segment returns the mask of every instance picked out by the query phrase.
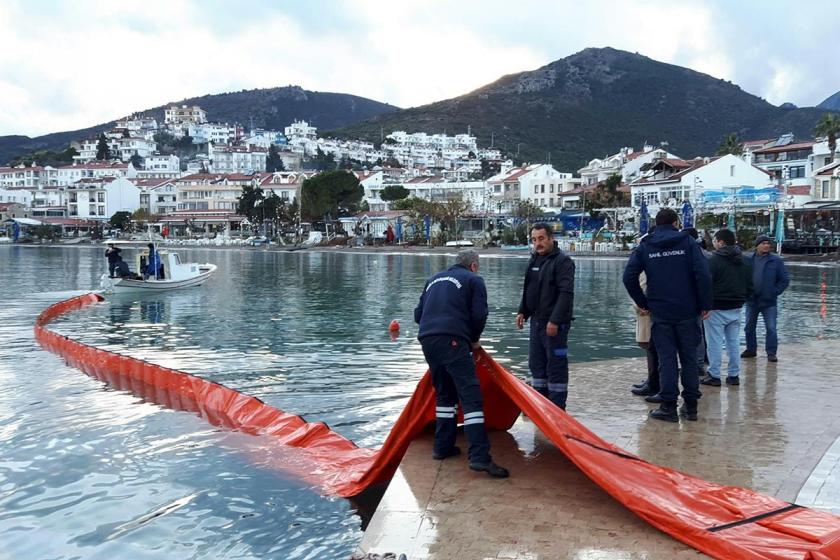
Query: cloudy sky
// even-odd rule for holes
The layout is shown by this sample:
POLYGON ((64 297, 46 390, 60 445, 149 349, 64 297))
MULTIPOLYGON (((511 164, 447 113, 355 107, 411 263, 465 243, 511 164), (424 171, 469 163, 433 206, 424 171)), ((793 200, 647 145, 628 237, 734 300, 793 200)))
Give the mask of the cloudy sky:
POLYGON ((91 126, 140 110, 198 95, 293 84, 312 90, 351 93, 407 108, 463 94, 509 73, 534 69, 588 47, 610 46, 691 68, 730 81, 776 105, 789 101, 801 106, 813 106, 840 89, 840 63, 837 58, 837 0, 765 1, 695 0, 625 0, 621 2, 594 0, 450 0, 82 0, 78 1, 0 0, 0 134, 36 135, 91 126))

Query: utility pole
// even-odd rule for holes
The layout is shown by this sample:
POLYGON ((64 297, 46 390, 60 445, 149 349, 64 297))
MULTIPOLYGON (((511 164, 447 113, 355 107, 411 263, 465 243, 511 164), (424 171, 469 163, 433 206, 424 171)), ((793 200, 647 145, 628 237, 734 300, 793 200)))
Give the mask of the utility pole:
POLYGON ((491 131, 491 142, 490 147, 492 148, 494 145, 494 132, 491 131))

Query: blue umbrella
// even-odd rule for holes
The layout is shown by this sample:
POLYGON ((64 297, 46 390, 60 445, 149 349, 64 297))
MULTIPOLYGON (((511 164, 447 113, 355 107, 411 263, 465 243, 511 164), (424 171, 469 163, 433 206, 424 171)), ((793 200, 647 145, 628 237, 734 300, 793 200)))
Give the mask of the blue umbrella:
POLYGON ((736 223, 735 220, 735 213, 733 209, 730 213, 729 211, 727 228, 732 231, 734 232, 736 223))
POLYGON ((690 202, 686 201, 683 205, 681 210, 682 216, 682 228, 686 229, 694 227, 693 225, 694 221, 694 211, 692 206, 690 202))
POLYGON ((431 220, 430 216, 426 215, 424 218, 424 222, 425 236, 426 240, 430 240, 431 236, 431 220))
POLYGON ((13 221, 12 226, 12 233, 13 241, 18 241, 20 234, 20 227, 18 223, 13 221))
POLYGON ((402 223, 401 216, 398 216, 396 222, 396 240, 398 243, 401 241, 402 235, 402 223))
POLYGON ((641 235, 647 234, 649 229, 649 215, 647 205, 645 201, 642 202, 639 209, 640 215, 639 230, 641 235))

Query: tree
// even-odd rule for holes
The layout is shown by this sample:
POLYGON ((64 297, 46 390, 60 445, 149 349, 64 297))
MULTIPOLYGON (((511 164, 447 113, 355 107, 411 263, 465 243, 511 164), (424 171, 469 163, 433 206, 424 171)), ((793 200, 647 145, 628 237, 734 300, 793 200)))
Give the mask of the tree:
POLYGON ((731 132, 725 136, 715 154, 720 156, 730 154, 740 156, 743 152, 743 145, 740 140, 738 134, 735 132, 731 132))
POLYGON ((319 146, 316 151, 316 155, 313 160, 316 171, 333 171, 337 168, 334 156, 330 153, 325 153, 319 146))
POLYGON ((266 172, 276 172, 285 171, 285 166, 276 145, 271 144, 269 148, 268 155, 266 161, 266 172))
POLYGON ((363 188, 355 175, 347 171, 339 170, 321 173, 303 182, 301 196, 301 213, 305 218, 315 219, 327 216, 334 218, 342 215, 355 214, 358 210, 364 193, 363 188))
POLYGON ((394 201, 404 199, 409 196, 409 190, 401 185, 388 185, 381 190, 380 195, 381 200, 386 201, 394 201))
POLYGON ((143 165, 144 159, 136 153, 132 155, 130 159, 130 163, 132 164, 135 169, 142 169, 143 165))
POLYGON ((101 133, 98 140, 97 149, 96 160, 111 160, 111 153, 109 145, 104 133, 101 133))
POLYGON ((610 208, 623 207, 629 205, 629 194, 620 192, 618 189, 621 185, 622 181, 621 175, 617 174, 613 174, 606 180, 598 184, 594 190, 587 198, 587 209, 600 208, 610 208))
POLYGON ((258 206, 264 199, 264 194, 261 188, 250 185, 243 185, 241 194, 238 198, 237 213, 246 217, 249 221, 254 222, 258 214, 258 206))
POLYGON ((47 224, 41 224, 32 228, 32 235, 40 239, 40 240, 55 241, 59 239, 60 235, 60 229, 59 227, 47 224))
MULTIPOLYGON (((523 219, 526 224, 529 224, 543 216, 545 213, 540 207, 528 200, 520 200, 514 206, 513 211, 513 215, 523 219)), ((527 227, 526 225, 526 238, 527 236, 527 227)))
POLYGON ((837 142, 837 138, 840 133, 840 119, 835 113, 826 113, 821 117, 813 131, 815 136, 824 137, 827 139, 830 154, 833 155, 835 151, 837 142))
POLYGON ((130 231, 131 221, 131 213, 124 211, 118 211, 112 215, 109 221, 110 225, 114 228, 119 229, 123 231, 130 231))

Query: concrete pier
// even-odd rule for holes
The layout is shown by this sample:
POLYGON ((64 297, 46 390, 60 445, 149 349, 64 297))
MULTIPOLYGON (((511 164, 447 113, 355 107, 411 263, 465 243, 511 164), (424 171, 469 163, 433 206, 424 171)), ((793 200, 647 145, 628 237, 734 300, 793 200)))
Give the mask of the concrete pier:
MULTIPOLYGON (((835 341, 820 340, 779 348, 779 363, 769 363, 764 356, 742 361, 741 386, 701 387, 700 421, 675 424, 647 419, 647 413, 653 406, 630 394, 630 386, 646 377, 644 358, 572 364, 569 412, 602 437, 647 460, 722 484, 745 487, 805 506, 823 508, 840 514, 840 417, 837 404, 840 349, 835 341)), ((646 524, 581 474, 526 418, 521 417, 509 432, 491 434, 493 460, 510 469, 511 478, 499 480, 468 470, 465 455, 439 462, 431 459, 431 433, 413 442, 367 529, 356 556, 374 558, 389 553, 411 559, 550 559, 605 560, 705 558, 702 554, 646 524)), ((462 434, 458 444, 467 447, 462 434)))

